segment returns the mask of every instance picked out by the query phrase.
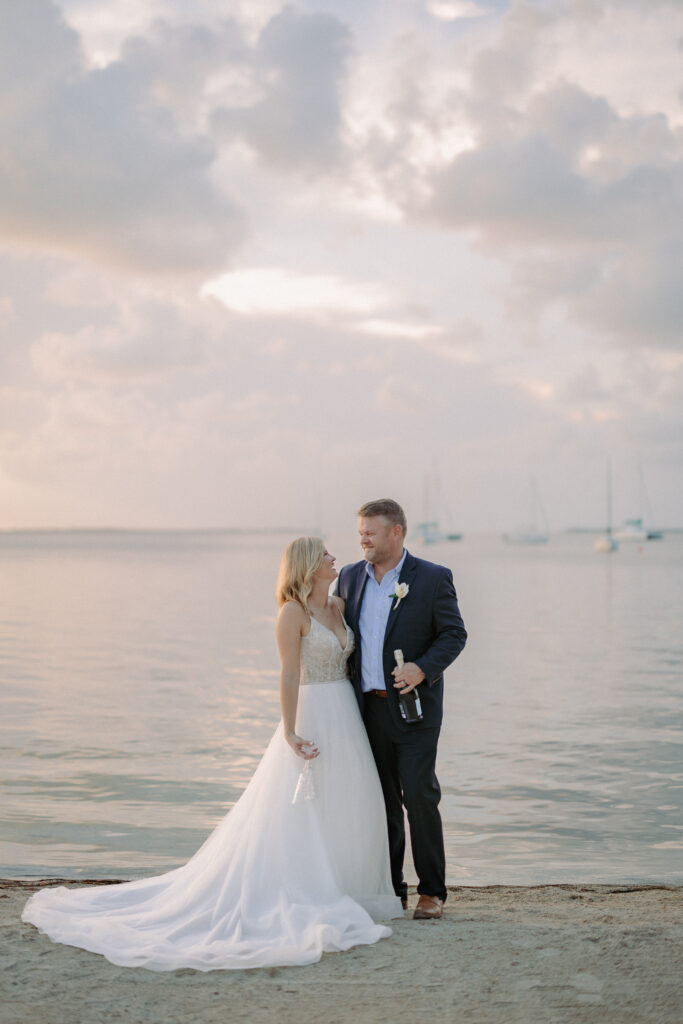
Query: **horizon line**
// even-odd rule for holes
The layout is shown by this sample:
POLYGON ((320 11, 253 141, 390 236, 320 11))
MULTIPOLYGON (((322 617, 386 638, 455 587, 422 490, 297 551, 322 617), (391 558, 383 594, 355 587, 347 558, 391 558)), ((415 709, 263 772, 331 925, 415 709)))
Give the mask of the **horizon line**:
MULTIPOLYGON (((12 527, 0 527, 0 535, 27 534, 72 534, 81 533, 104 534, 156 533, 188 533, 269 534, 292 533, 302 535, 314 536, 335 530, 324 530, 319 526, 241 526, 54 526, 12 527)), ((606 528, 602 525, 573 524, 548 531, 550 535, 590 533, 604 533, 606 528)), ((473 535, 502 534, 506 531, 501 528, 463 529, 463 538, 466 534, 473 535)), ((656 529, 662 533, 683 533, 683 526, 663 526, 656 529)))

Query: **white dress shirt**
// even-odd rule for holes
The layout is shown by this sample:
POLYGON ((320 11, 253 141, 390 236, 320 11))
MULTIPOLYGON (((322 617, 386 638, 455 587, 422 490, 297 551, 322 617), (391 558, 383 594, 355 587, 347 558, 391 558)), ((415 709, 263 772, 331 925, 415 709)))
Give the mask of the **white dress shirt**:
POLYGON ((407 554, 406 548, 398 564, 384 575, 380 583, 375 580, 374 566, 370 562, 366 563, 365 569, 369 578, 365 586, 359 620, 361 652, 361 682, 363 693, 376 689, 385 690, 387 685, 383 669, 383 656, 384 636, 389 615, 395 600, 392 596, 407 554))

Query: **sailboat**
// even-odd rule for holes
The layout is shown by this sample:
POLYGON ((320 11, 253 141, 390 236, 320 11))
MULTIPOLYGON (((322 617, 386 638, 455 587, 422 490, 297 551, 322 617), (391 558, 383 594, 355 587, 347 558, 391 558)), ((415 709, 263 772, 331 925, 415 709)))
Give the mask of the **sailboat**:
POLYGON ((633 542, 642 543, 649 539, 648 531, 644 528, 642 518, 634 518, 632 519, 626 519, 621 527, 615 531, 614 535, 617 540, 621 542, 633 542))
POLYGON ((546 543, 549 538, 549 532, 547 518, 535 478, 530 475, 529 482, 531 501, 531 520, 530 524, 515 531, 503 534, 503 539, 509 543, 532 545, 546 543), (542 522, 542 529, 538 524, 542 522))
POLYGON ((615 553, 619 548, 619 541, 613 536, 612 529, 612 487, 611 460, 608 456, 607 463, 607 478, 606 482, 607 500, 607 527, 604 535, 596 539, 595 544, 595 550, 604 553, 615 553))
POLYGON ((615 537, 620 541, 641 543, 651 540, 663 540, 663 533, 658 530, 648 529, 643 525, 644 519, 643 514, 646 506, 650 519, 652 519, 652 511, 646 489, 641 465, 638 462, 638 502, 639 514, 637 518, 626 519, 621 527, 615 531, 615 537))
POLYGON ((415 529, 416 536, 420 543, 427 545, 444 542, 458 541, 462 539, 462 534, 451 530, 442 531, 438 518, 433 518, 431 495, 431 486, 433 482, 435 495, 435 504, 444 508, 449 525, 452 521, 448 504, 441 488, 436 468, 434 468, 431 475, 425 473, 424 482, 423 507, 423 521, 416 524, 415 529))

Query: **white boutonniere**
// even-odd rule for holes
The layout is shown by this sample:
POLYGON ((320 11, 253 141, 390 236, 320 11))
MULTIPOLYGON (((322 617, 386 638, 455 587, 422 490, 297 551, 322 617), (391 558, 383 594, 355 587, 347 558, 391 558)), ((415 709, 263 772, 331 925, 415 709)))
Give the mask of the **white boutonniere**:
POLYGON ((396 600, 392 610, 395 610, 398 606, 401 600, 407 596, 409 592, 409 586, 406 582, 400 583, 396 582, 394 590, 390 595, 391 599, 396 598, 396 600))

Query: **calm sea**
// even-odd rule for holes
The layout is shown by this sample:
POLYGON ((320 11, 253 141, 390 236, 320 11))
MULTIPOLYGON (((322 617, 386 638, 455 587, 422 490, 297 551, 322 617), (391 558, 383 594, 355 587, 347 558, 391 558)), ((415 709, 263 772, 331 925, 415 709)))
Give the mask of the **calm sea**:
MULTIPOLYGON (((278 664, 275 644, 273 587, 282 548, 291 536, 203 532, 86 532, 0 534, 0 876, 137 877, 183 864, 235 801, 254 770, 278 720, 278 664)), ((595 554, 590 535, 564 535, 536 548, 509 546, 496 537, 479 536, 427 549, 428 558, 451 566, 471 640, 447 675, 446 716, 440 744, 439 770, 450 884, 535 883, 554 881, 683 881, 683 536, 628 547, 611 556, 595 554)), ((347 536, 327 539, 340 564, 358 558, 352 529, 347 536)))

